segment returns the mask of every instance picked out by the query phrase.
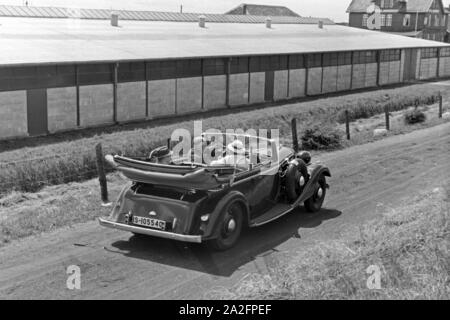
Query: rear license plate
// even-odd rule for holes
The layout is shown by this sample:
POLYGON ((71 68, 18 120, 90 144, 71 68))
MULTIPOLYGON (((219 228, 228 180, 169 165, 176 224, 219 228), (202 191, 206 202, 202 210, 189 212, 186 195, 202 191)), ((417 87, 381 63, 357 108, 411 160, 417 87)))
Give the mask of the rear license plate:
POLYGON ((145 217, 133 216, 133 224, 145 227, 152 228, 160 230, 166 230, 166 222, 161 220, 148 218, 145 217))

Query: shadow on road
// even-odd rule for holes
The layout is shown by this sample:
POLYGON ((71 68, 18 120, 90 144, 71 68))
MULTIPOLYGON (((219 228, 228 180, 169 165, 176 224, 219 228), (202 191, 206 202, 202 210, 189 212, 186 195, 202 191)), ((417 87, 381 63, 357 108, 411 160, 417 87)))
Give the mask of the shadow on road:
POLYGON ((127 241, 117 241, 111 245, 123 254, 130 257, 149 261, 160 264, 196 271, 218 276, 231 276, 238 268, 255 259, 259 256, 273 249, 292 238, 301 239, 300 228, 316 228, 325 221, 339 217, 343 213, 337 210, 330 210, 324 209, 316 214, 307 214, 304 209, 300 209, 280 219, 262 227, 244 230, 238 245, 234 248, 225 252, 214 252, 205 245, 189 244, 158 238, 137 236, 133 236, 127 241))

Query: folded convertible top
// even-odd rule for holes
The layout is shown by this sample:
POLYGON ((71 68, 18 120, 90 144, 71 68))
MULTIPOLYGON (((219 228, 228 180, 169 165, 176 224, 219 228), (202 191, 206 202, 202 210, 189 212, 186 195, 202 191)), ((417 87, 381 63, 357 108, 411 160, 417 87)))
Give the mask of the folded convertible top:
POLYGON ((157 185, 172 186, 186 189, 201 190, 209 190, 214 189, 231 180, 234 168, 230 167, 226 168, 221 167, 215 168, 202 166, 193 164, 191 165, 167 165, 152 163, 134 158, 108 155, 105 158, 108 163, 121 172, 129 179, 133 181, 157 185))

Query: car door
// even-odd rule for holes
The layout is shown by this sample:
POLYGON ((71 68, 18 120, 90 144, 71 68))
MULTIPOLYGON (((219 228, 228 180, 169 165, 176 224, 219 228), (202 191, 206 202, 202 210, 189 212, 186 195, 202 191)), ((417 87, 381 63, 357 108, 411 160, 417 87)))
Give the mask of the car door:
POLYGON ((246 196, 247 201, 250 207, 252 219, 263 214, 267 211, 272 208, 278 189, 279 182, 278 169, 278 163, 268 160, 267 160, 253 167, 248 173, 241 173, 241 175, 247 175, 246 179, 236 183, 235 188, 246 196), (252 176, 251 172, 255 173, 252 176))

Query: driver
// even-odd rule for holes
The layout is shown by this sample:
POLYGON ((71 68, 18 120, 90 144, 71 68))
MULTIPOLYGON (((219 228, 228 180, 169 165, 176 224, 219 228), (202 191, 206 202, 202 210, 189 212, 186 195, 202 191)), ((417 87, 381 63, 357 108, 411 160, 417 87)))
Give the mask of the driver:
POLYGON ((215 161, 211 161, 211 166, 219 166, 223 165, 236 166, 242 169, 246 170, 249 168, 250 162, 248 158, 246 157, 244 144, 239 140, 235 140, 227 146, 227 155, 215 161))

